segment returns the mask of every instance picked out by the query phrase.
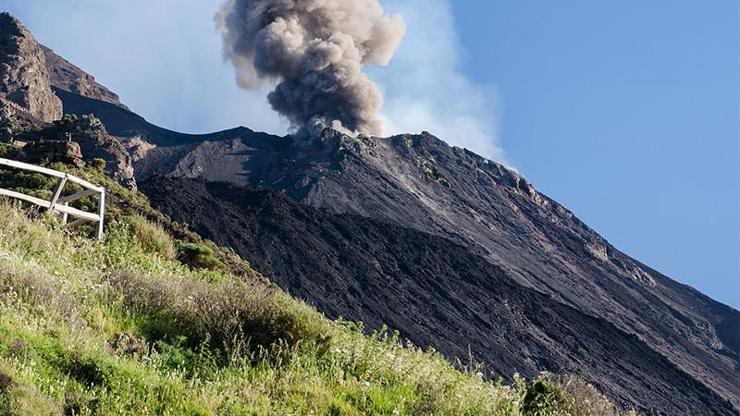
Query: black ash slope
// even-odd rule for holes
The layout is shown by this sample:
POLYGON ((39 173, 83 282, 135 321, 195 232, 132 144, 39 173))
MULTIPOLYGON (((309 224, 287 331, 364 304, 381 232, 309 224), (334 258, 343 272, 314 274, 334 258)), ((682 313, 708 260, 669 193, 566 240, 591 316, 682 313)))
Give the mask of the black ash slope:
POLYGON ((623 405, 637 407, 646 413, 665 414, 734 414, 731 405, 649 347, 636 336, 626 333, 603 319, 595 318, 554 300, 551 296, 517 284, 504 270, 469 252, 466 248, 443 238, 354 215, 339 215, 299 204, 279 193, 185 179, 155 177, 141 185, 155 207, 177 220, 190 223, 197 232, 221 244, 232 247, 268 277, 293 294, 314 304, 328 315, 363 321, 373 330, 387 323, 420 346, 433 346, 444 353, 465 360, 470 351, 496 374, 509 375, 515 370, 531 376, 541 371, 576 373, 592 382, 623 405))

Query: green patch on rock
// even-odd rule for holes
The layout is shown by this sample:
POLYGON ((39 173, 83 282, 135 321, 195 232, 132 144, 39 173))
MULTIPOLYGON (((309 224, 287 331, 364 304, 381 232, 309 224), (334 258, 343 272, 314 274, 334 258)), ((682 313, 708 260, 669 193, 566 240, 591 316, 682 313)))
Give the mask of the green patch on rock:
POLYGON ((417 165, 425 174, 432 181, 448 188, 452 187, 451 186, 448 180, 443 176, 439 172, 432 161, 419 157, 416 158, 417 165))

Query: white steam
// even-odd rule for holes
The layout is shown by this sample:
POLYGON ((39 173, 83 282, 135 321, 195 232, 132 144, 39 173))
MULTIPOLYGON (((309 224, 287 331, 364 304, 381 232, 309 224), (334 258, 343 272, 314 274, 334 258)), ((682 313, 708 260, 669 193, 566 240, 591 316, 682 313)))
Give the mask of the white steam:
POLYGON ((387 3, 389 11, 403 15, 409 31, 387 70, 371 72, 371 77, 384 88, 385 104, 382 113, 385 134, 417 133, 426 130, 453 145, 466 148, 491 159, 506 163, 499 137, 498 93, 494 87, 475 83, 465 76, 462 71, 464 49, 459 40, 452 5, 449 0, 399 0, 387 3))

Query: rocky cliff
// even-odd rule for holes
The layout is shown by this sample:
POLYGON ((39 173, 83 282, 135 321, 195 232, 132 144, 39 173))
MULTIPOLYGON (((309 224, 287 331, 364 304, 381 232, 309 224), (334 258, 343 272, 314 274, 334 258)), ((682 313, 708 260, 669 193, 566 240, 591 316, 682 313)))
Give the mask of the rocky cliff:
POLYGON ((95 78, 78 67, 58 55, 51 49, 45 46, 41 45, 45 60, 49 73, 51 85, 58 89, 112 104, 124 109, 128 109, 125 105, 121 103, 118 95, 108 89, 97 82, 95 78))
POLYGON ((14 107, 46 122, 50 122, 60 118, 62 114, 62 103, 51 90, 48 71, 44 54, 40 46, 24 25, 8 13, 0 13, 0 105, 14 107))
POLYGON ((77 164, 99 158, 106 161, 106 173, 128 188, 136 188, 131 156, 120 140, 113 138, 98 119, 87 114, 73 115, 62 118, 62 102, 53 91, 72 91, 110 103, 118 108, 125 109, 115 94, 95 82, 94 78, 39 44, 24 25, 8 13, 0 13, 0 141, 20 140, 29 142, 27 154, 30 162, 41 157, 68 159, 73 158, 77 164), (75 151, 69 154, 70 145, 75 151))
POLYGON ((101 121, 92 115, 84 115, 78 116, 73 114, 39 129, 27 130, 17 136, 32 143, 40 137, 50 141, 65 142, 69 140, 77 145, 81 149, 80 158, 87 162, 97 158, 106 161, 105 173, 130 190, 136 188, 132 158, 128 151, 120 141, 109 134, 101 121))

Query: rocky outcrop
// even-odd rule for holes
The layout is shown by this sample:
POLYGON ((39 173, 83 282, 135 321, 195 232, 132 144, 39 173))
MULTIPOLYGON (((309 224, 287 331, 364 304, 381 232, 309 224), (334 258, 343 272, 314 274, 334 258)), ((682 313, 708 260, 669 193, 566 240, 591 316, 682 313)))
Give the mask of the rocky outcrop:
POLYGON ((101 159, 106 162, 105 173, 127 188, 136 190, 136 182, 134 178, 134 170, 131 157, 121 142, 109 134, 100 120, 90 115, 77 116, 73 115, 67 115, 62 119, 40 129, 26 131, 16 137, 27 142, 29 149, 39 146, 39 142, 43 143, 42 147, 51 142, 61 143, 70 142, 79 147, 81 153, 80 157, 84 162, 89 163, 94 159, 101 159))
POLYGON ((23 160, 28 163, 41 164, 60 162, 78 167, 85 166, 81 149, 78 143, 70 141, 56 140, 46 140, 42 139, 28 144, 23 149, 23 160))
POLYGON ((41 45, 41 48, 45 56, 46 63, 50 76, 51 85, 56 88, 82 96, 109 103, 121 108, 128 110, 126 106, 120 102, 119 96, 97 82, 94 77, 55 53, 52 49, 41 45))
POLYGON ((119 140, 110 135, 103 124, 97 118, 87 115, 77 118, 73 117, 56 123, 52 128, 50 134, 58 138, 68 138, 79 143, 84 160, 89 163, 92 159, 103 159, 106 163, 105 173, 129 189, 136 189, 136 182, 134 178, 134 170, 131 157, 119 140))
POLYGON ((30 131, 43 129, 46 125, 46 123, 31 115, 18 105, 12 102, 6 100, 0 99, 0 142, 6 142, 10 141, 19 134, 21 134, 25 131, 30 131))
MULTIPOLYGON (((58 97, 51 91, 49 75, 44 54, 34 37, 20 22, 8 13, 2 12, 0 16, 0 99, 14 104, 32 116, 46 122, 54 121, 62 116, 62 104, 58 97)), ((4 107, 13 107, 6 103, 4 107)))

